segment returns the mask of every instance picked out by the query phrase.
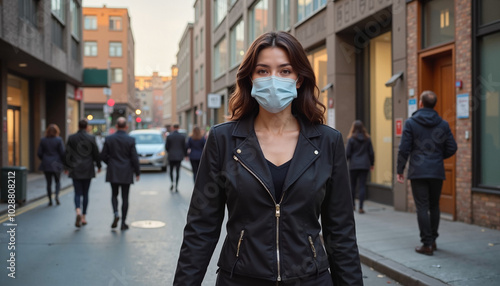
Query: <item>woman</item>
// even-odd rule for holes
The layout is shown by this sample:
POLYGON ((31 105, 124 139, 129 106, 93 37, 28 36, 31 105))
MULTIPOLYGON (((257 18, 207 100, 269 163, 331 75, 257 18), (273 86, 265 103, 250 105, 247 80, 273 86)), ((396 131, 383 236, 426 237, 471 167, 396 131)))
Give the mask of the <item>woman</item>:
POLYGON ((64 144, 61 138, 59 137, 60 131, 56 124, 50 124, 45 131, 45 137, 41 139, 37 154, 41 161, 39 169, 44 172, 47 186, 47 194, 49 201, 49 206, 52 206, 52 192, 51 188, 52 178, 53 177, 55 181, 55 200, 57 205, 61 204, 58 197, 60 189, 60 175, 63 169, 64 155, 65 153, 64 144))
POLYGON ((315 96, 319 91, 315 83, 315 76, 303 48, 294 37, 284 32, 270 32, 262 35, 253 42, 246 54, 237 74, 236 88, 230 100, 233 121, 217 125, 211 129, 201 161, 192 197, 176 272, 174 285, 201 285, 206 269, 218 240, 226 208, 228 213, 226 238, 219 257, 217 285, 313 285, 317 286, 336 285, 363 285, 357 244, 343 140, 339 132, 322 124, 324 107, 315 96))
POLYGON ((352 125, 348 137, 348 141, 346 149, 346 157, 349 162, 349 166, 351 185, 353 208, 355 211, 355 205, 356 185, 359 179, 359 213, 364 214, 363 206, 366 190, 366 181, 369 170, 373 170, 374 160, 374 152, 370 137, 361 120, 355 120, 352 125))
POLYGON ((187 142, 187 147, 189 152, 189 156, 192 168, 193 175, 193 179, 195 182, 202 153, 206 140, 203 136, 200 128, 196 126, 193 129, 192 133, 187 142))

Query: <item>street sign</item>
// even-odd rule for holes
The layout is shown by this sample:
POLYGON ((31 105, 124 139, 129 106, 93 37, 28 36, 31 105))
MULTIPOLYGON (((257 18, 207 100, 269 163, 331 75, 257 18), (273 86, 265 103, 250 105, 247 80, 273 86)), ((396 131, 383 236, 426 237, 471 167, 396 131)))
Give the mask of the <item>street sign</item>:
POLYGON ((104 95, 110 96, 111 94, 111 88, 103 88, 103 91, 104 95))
POLYGON ((396 132, 395 136, 397 137, 401 137, 402 136, 403 124, 403 119, 401 118, 396 118, 395 121, 395 128, 396 132))
POLYGON ((207 96, 207 107, 210 108, 220 108, 221 106, 221 95, 219 94, 209 93, 207 96))

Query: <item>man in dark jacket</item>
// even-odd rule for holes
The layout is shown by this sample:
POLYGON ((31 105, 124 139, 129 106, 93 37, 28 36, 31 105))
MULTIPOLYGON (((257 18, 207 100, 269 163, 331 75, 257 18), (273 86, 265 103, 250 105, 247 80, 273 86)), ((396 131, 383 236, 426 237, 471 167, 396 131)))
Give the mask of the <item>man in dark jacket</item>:
POLYGON ((95 137, 87 133, 87 128, 88 124, 87 120, 83 119, 79 121, 79 132, 69 136, 66 147, 65 162, 65 171, 73 180, 75 195, 74 199, 76 211, 76 219, 75 226, 80 228, 81 224, 86 225, 86 215, 88 203, 88 196, 91 179, 95 176, 95 165, 98 169, 98 174, 101 170, 101 161, 99 155, 98 146, 97 148, 95 137), (83 213, 81 213, 80 203, 80 199, 83 195, 83 213))
POLYGON ((445 179, 444 160, 455 154, 457 147, 448 123, 442 119, 434 109, 438 98, 433 91, 424 91, 420 97, 419 108, 405 123, 399 148, 397 164, 397 178, 400 183, 404 182, 404 171, 407 160, 411 157, 408 172, 408 177, 411 181, 412 192, 417 210, 417 216, 422 246, 416 247, 415 251, 422 254, 431 255, 437 249, 435 241, 438 236, 438 229, 440 218, 439 202, 443 183, 445 179))
POLYGON ((133 175, 136 174, 136 181, 139 181, 140 175, 139 161, 135 145, 135 139, 127 134, 126 131, 128 128, 126 120, 123 116, 117 119, 116 127, 118 131, 114 134, 107 137, 104 144, 101 154, 101 158, 107 165, 106 182, 111 182, 112 192, 112 203, 114 214, 114 219, 111 227, 115 228, 119 220, 118 209, 118 202, 117 198, 120 186, 122 191, 122 217, 121 230, 127 230, 129 226, 125 223, 128 209, 128 200, 130 184, 133 184, 133 175))
POLYGON ((174 190, 174 185, 173 172, 175 167, 176 173, 175 188, 175 192, 178 192, 178 186, 180 167, 182 161, 187 155, 187 151, 186 140, 185 136, 178 132, 179 128, 178 124, 173 125, 173 131, 167 137, 165 148, 167 151, 170 168, 170 172, 171 184, 170 190, 174 190))

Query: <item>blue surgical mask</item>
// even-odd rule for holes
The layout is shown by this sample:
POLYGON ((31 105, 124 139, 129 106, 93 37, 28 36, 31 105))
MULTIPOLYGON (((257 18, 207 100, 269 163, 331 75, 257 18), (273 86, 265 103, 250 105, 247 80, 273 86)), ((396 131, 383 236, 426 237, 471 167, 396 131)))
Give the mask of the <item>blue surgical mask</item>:
POLYGON ((255 98, 261 107, 262 107, 271 113, 277 113, 285 109, 297 96, 296 80, 273 76, 267 77, 257 78, 253 80, 253 86, 251 92, 251 96, 255 98))

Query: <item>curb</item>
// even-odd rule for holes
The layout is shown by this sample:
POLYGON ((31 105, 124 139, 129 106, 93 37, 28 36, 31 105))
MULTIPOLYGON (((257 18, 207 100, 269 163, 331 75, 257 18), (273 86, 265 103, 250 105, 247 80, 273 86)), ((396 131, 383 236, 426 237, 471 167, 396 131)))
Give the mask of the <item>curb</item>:
POLYGON ((420 272, 414 270, 396 262, 379 255, 371 251, 358 246, 361 262, 362 263, 384 274, 402 284, 408 286, 443 286, 450 285, 442 282, 442 281, 426 275, 420 272))

